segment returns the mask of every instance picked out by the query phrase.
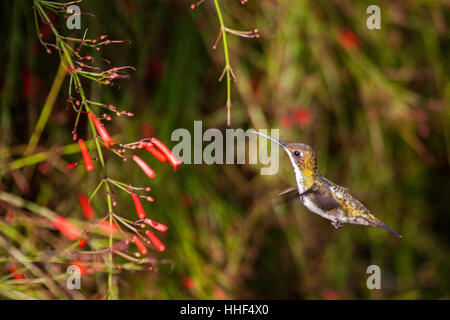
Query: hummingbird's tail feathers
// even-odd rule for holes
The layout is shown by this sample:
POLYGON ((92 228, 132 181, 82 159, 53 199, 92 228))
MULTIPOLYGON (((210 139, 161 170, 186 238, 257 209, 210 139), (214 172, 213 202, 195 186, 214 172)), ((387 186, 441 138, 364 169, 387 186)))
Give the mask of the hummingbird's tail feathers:
POLYGON ((382 229, 392 234, 398 238, 400 238, 404 237, 397 232, 389 227, 379 220, 378 219, 375 219, 370 221, 370 223, 374 226, 382 229))

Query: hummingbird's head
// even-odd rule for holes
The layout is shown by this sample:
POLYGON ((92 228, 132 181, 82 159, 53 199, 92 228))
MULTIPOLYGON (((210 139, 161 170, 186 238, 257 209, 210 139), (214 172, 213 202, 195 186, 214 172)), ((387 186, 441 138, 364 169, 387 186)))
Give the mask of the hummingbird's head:
POLYGON ((316 174, 317 166, 316 156, 312 148, 305 144, 299 143, 285 143, 257 131, 250 129, 250 132, 264 137, 280 145, 288 154, 293 166, 297 167, 302 171, 304 175, 308 176, 312 176, 316 174))
POLYGON ((307 173, 314 174, 317 166, 317 162, 315 153, 312 148, 305 144, 299 143, 291 143, 285 144, 281 146, 288 154, 290 158, 293 165, 297 165, 303 172, 307 173))

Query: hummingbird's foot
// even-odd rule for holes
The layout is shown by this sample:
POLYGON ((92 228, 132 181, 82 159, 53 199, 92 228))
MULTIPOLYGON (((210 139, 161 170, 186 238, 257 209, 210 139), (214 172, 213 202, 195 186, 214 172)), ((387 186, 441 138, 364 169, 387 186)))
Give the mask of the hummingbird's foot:
POLYGON ((338 229, 342 227, 343 226, 342 222, 341 222, 338 220, 332 220, 331 223, 336 229, 338 229))

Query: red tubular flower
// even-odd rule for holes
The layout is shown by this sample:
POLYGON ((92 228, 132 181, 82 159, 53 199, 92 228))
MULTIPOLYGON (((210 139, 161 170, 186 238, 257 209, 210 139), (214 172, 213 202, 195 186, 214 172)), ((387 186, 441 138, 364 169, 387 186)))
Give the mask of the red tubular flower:
POLYGON ((146 254, 148 250, 147 249, 146 247, 140 239, 136 236, 134 236, 133 239, 133 241, 137 247, 140 252, 144 255, 146 254))
POLYGON ((154 171, 139 157, 135 155, 133 155, 133 159, 140 167, 149 178, 154 178, 156 175, 154 171))
POLYGON ((63 217, 59 215, 57 217, 53 219, 53 226, 61 232, 64 236, 73 241, 78 239, 79 238, 81 233, 78 228, 71 223, 63 217))
POLYGON ((80 139, 78 141, 81 153, 84 161, 85 167, 88 172, 93 170, 94 169, 94 165, 91 158, 87 148, 84 142, 84 140, 80 139))
POLYGON ((85 217, 85 218, 89 220, 93 218, 95 213, 91 205, 90 206, 90 201, 88 197, 87 196, 83 194, 79 194, 79 201, 82 208, 83 213, 85 217))
POLYGON ((133 192, 132 196, 135 206, 138 218, 140 219, 144 219, 146 215, 143 207, 141 203, 138 195, 134 193, 133 192))
POLYGON ((177 158, 170 150, 167 146, 165 146, 162 142, 155 138, 152 138, 151 141, 164 155, 167 158, 169 162, 173 167, 176 172, 178 166, 183 162, 177 158))
POLYGON ((148 151, 156 158, 162 162, 166 162, 167 160, 166 156, 161 152, 157 149, 155 147, 152 143, 142 143, 143 147, 148 151))
POLYGON ((169 228, 165 225, 161 223, 154 221, 150 219, 147 218, 143 221, 146 223, 150 226, 159 231, 164 232, 169 228))
POLYGON ((102 124, 95 116, 95 115, 90 112, 88 112, 88 115, 94 124, 98 133, 104 142, 107 148, 109 148, 109 146, 114 144, 114 142, 105 128, 102 124))
POLYGON ((154 233, 148 230, 146 230, 145 233, 152 243, 156 248, 157 250, 161 252, 165 250, 165 246, 154 234, 154 233))

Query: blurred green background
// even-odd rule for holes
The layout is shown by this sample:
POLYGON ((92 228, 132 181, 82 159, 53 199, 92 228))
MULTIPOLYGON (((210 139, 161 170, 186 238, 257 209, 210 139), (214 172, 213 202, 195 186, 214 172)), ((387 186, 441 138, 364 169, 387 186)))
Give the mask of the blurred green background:
MULTIPOLYGON (((259 29, 259 39, 246 39, 228 35, 231 65, 238 81, 232 84, 231 128, 279 128, 282 141, 307 143, 316 151, 320 173, 340 185, 345 186, 378 217, 404 236, 400 241, 380 229, 348 225, 336 231, 329 222, 306 210, 298 201, 281 204, 276 194, 296 182, 288 159, 281 153, 281 168, 277 175, 261 176, 257 165, 182 165, 177 172, 146 155, 142 156, 158 172, 151 184, 155 203, 144 204, 148 216, 168 225, 168 231, 160 237, 167 249, 162 253, 149 252, 161 263, 158 270, 123 270, 115 276, 120 299, 266 299, 450 299, 450 197, 449 142, 450 1, 352 1, 250 0, 245 6, 236 0, 220 1, 226 27, 242 30, 259 29), (375 263, 382 271, 382 290, 368 290, 366 268, 375 263), (368 30, 366 8, 373 3, 381 7, 381 30, 368 30)), ((203 120, 203 128, 226 128, 226 83, 217 81, 224 67, 223 43, 212 49, 220 27, 212 0, 207 0, 195 10, 190 9, 191 1, 126 1, 82 1, 81 10, 96 16, 82 15, 82 31, 67 31, 63 17, 51 16, 61 33, 81 37, 87 27, 90 38, 102 34, 132 42, 109 46, 97 53, 117 66, 128 65, 136 67, 129 80, 120 81, 120 88, 101 87, 95 84, 87 86, 90 96, 107 104, 112 103, 136 114, 134 118, 121 118, 106 125, 117 141, 128 142, 154 135, 171 147, 170 136, 175 128, 193 129, 193 120, 203 120)), ((53 151, 39 163, 10 171, 7 164, 22 157, 60 63, 57 53, 47 54, 37 39, 31 0, 1 1, 0 128, 1 172, 0 188, 73 219, 83 221, 77 193, 93 191, 100 176, 86 174, 83 168, 68 172, 66 163, 80 160, 79 154, 63 156, 53 151)), ((41 226, 35 216, 0 201, 0 297, 53 299, 45 284, 16 284, 8 274, 7 264, 12 262, 11 249, 18 250, 46 275, 65 273, 64 264, 51 266, 35 257, 55 242, 56 233, 44 238, 41 226), (10 222, 7 215, 13 211, 19 218, 10 222), (17 233, 26 239, 26 245, 17 241, 17 233)), ((66 78, 36 151, 42 152, 73 143, 71 133, 76 115, 66 102, 68 83, 66 78)), ((116 179, 140 186, 149 183, 137 167, 109 156, 108 173, 116 179)), ((75 294, 61 289, 68 298, 100 298, 106 284, 102 272, 83 276, 82 289, 75 294)), ((131 219, 136 215, 129 196, 118 193, 116 212, 131 219)), ((93 204, 99 217, 107 213, 105 201, 98 196, 93 204)), ((85 118, 80 125, 79 136, 89 139, 85 118)), ((51 39, 47 26, 40 30, 51 39)), ((71 244, 67 239, 59 238, 66 247, 71 244)), ((63 288, 65 281, 55 280, 63 288)))

